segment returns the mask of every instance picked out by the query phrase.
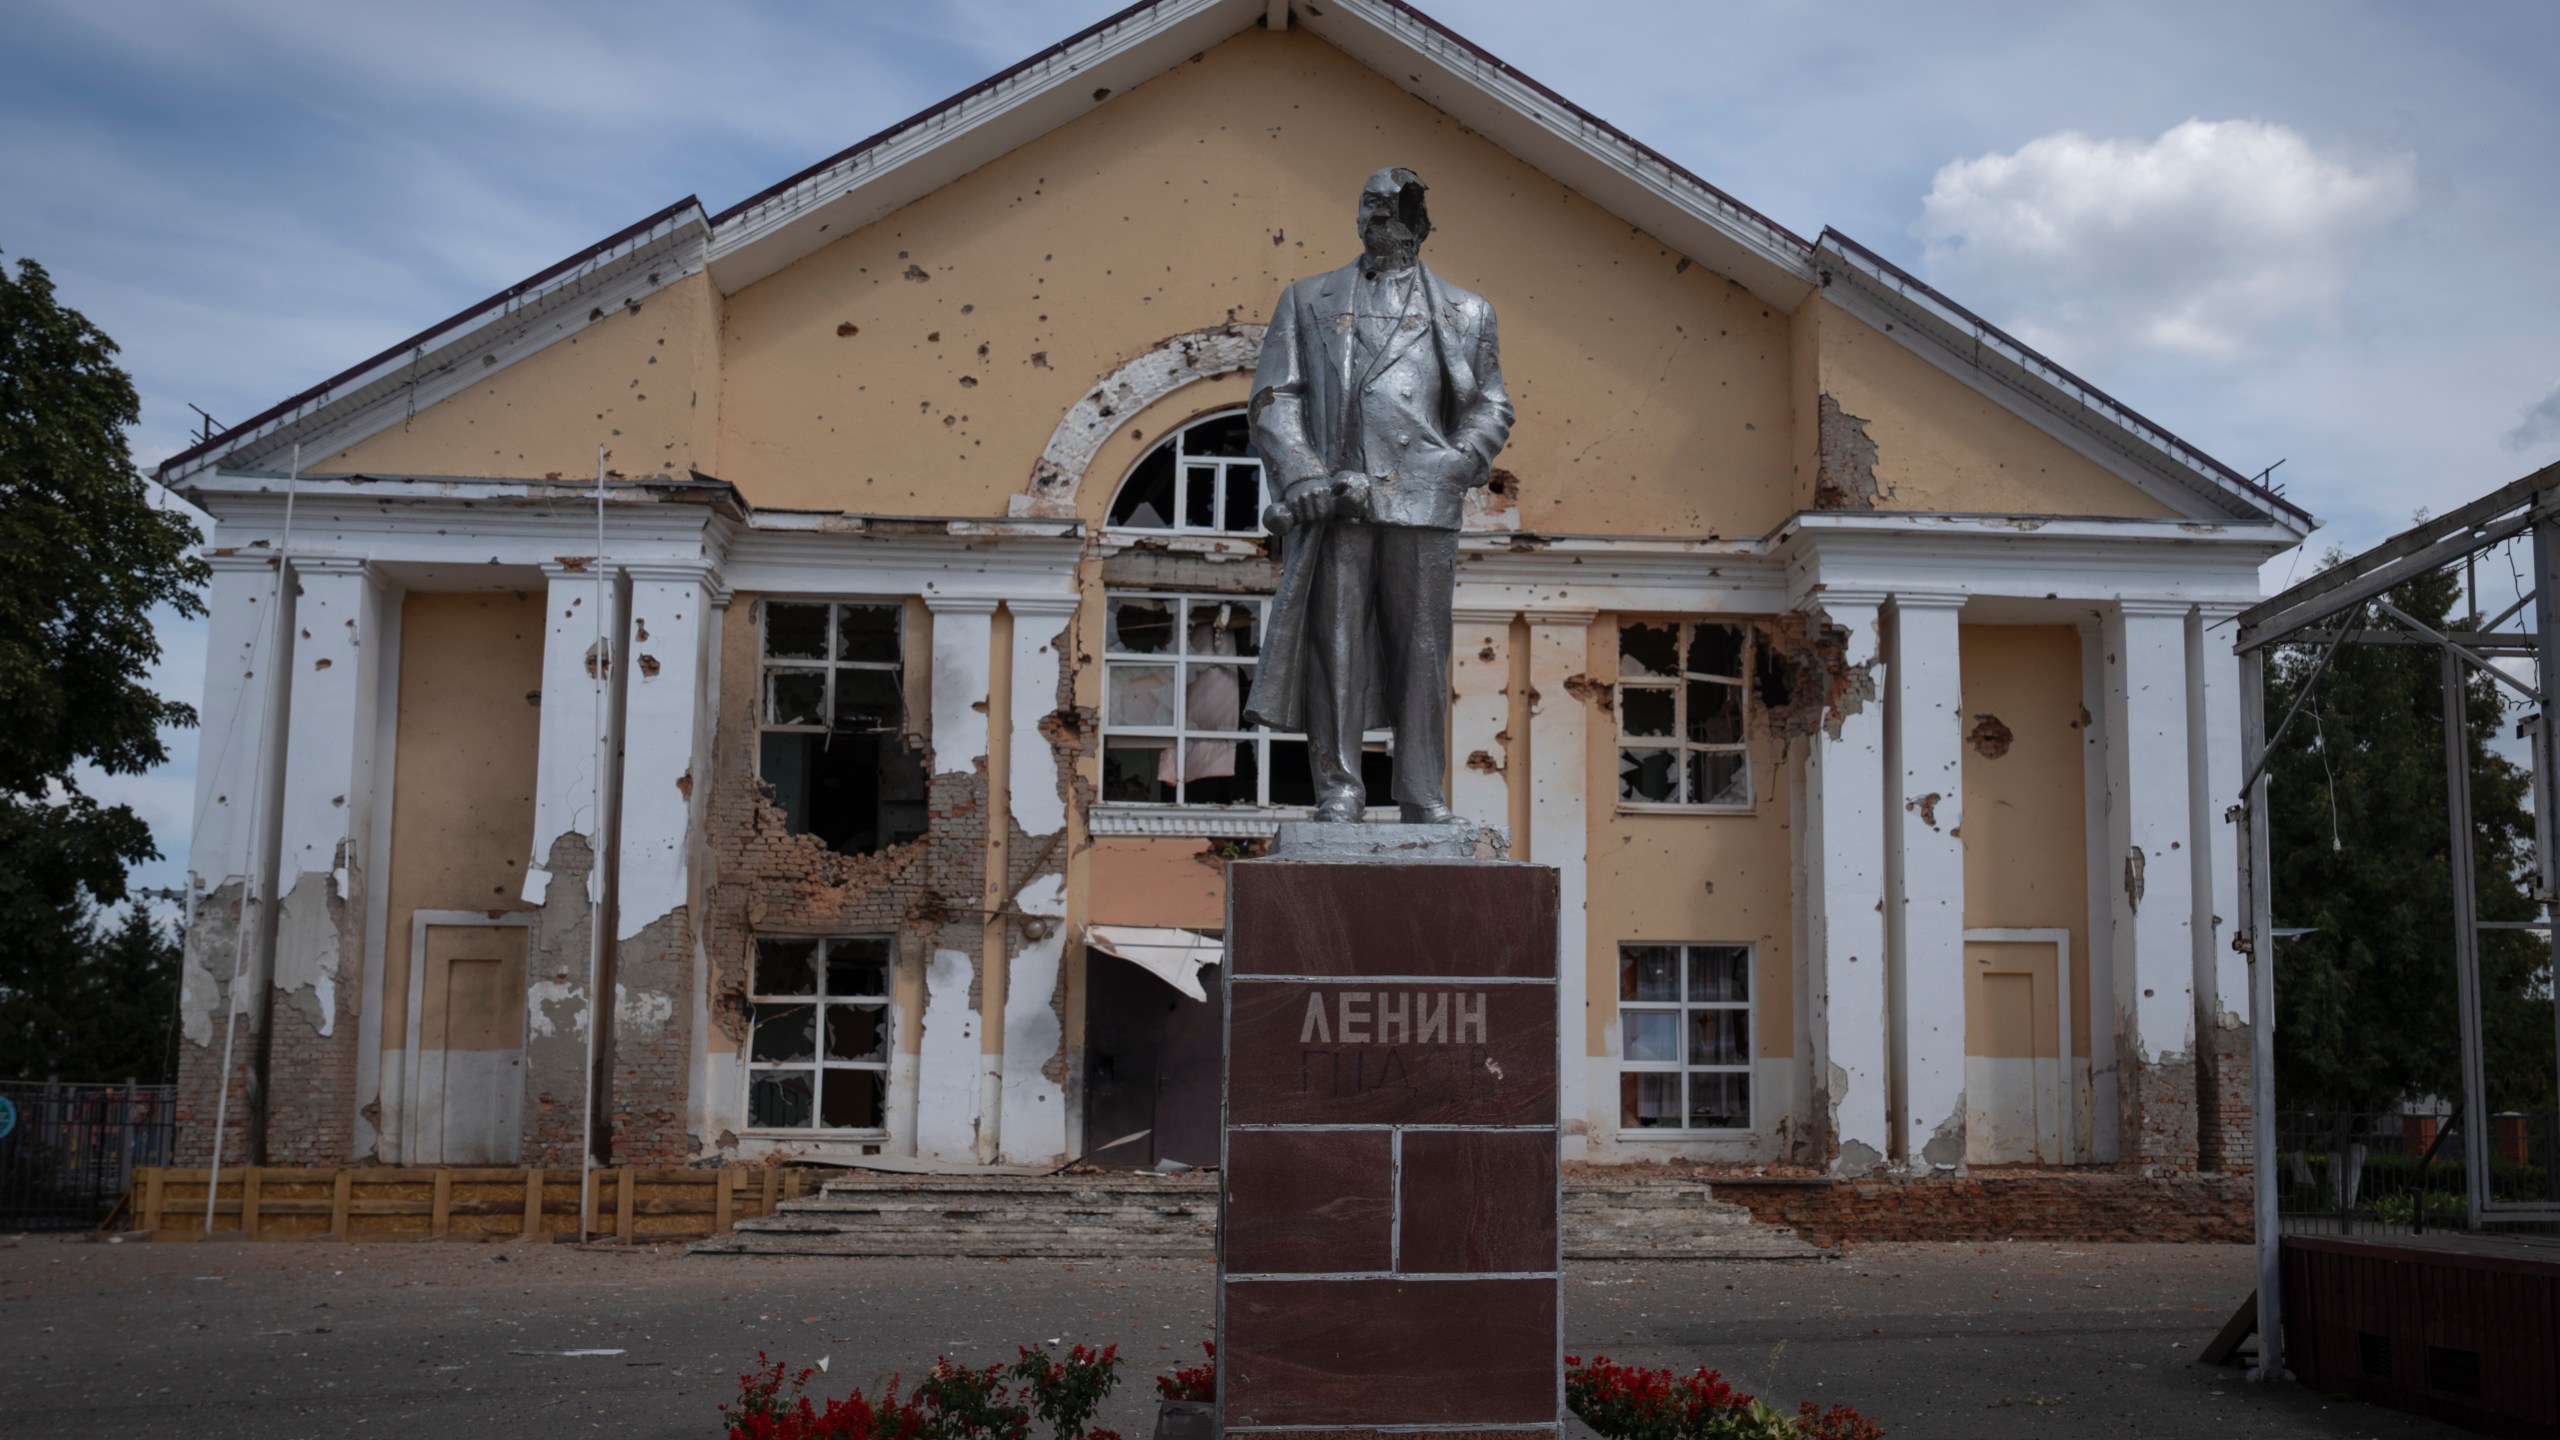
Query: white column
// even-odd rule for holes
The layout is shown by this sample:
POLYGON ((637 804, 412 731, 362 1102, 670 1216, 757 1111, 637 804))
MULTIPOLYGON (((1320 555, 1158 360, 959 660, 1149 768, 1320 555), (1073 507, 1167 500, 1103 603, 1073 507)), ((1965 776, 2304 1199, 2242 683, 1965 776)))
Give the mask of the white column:
MULTIPOLYGON (((1044 873, 1028 881, 1011 907, 1029 919, 1008 923, 1000 1127, 1002 1158, 1011 1163, 1042 1164, 1066 1160, 1066 1089, 1046 1072, 1066 1041, 1060 1011, 1053 1007, 1065 942, 1065 854, 1053 851, 1044 873)), ((1006 810, 1035 852, 1051 836, 1063 837, 1066 821, 1058 756, 1040 723, 1057 708, 1059 679, 1065 658, 1059 643, 1078 602, 1070 597, 1007 598, 1012 621, 1006 810)))
MULTIPOLYGON (((2167 1132, 2145 1121, 2147 1109, 2167 1097, 2152 1069, 2168 1056, 2192 1057, 2194 1040, 2193 874, 2186 851, 2191 838, 2188 751, 2187 603, 2123 601, 2106 617, 2105 646, 2116 667, 2108 692, 2109 752, 2109 828, 2118 1068, 2123 1077, 2137 1081, 2130 1095, 2120 1095, 2123 1122, 2137 1126, 2124 1159, 2177 1163, 2167 1132)), ((2192 1162, 2192 1138, 2183 1159, 2192 1162)))
POLYGON ((1589 637, 1596 611, 1589 609, 1544 609, 1528 612, 1532 708, 1530 816, 1527 859, 1559 871, 1558 1028, 1563 1047, 1559 1098, 1567 1160, 1587 1155, 1591 1132, 1615 1133, 1617 1096, 1592 1093, 1591 1074, 1612 1069, 1606 1056, 1590 1057, 1589 1026, 1587 861, 1591 776, 1587 746, 1588 708, 1569 685, 1587 677, 1589 637))
MULTIPOLYGON (((980 1010, 970 1018, 978 1042, 964 1052, 934 1032, 949 1029, 951 991, 929 983, 932 999, 945 1003, 928 1003, 920 1077, 919 1147, 927 1153, 947 1153, 958 1117, 926 1111, 951 1110, 954 1092, 974 1095, 974 1142, 969 1153, 980 1163, 994 1162, 1000 1153, 1003 1094, 1003 1006, 1006 976, 990 973, 983 945, 976 953, 936 949, 928 982, 946 974, 950 956, 961 959, 977 972, 980 1010), (942 1071, 961 1063, 975 1064, 975 1083, 942 1071)), ((974 774, 989 757, 993 626, 996 598, 926 595, 933 616, 930 736, 934 774, 974 774)), ((1004 817, 993 815, 988 841, 992 847, 1004 817)), ((958 997, 966 1004, 965 971, 958 997)))
MULTIPOLYGON (((596 844, 600 831, 599 728, 611 725, 609 659, 620 631, 612 582, 593 567, 545 564, 547 578, 533 842, 521 899, 539 906, 548 898, 551 852, 561 835, 575 833, 596 844)), ((589 890, 595 889, 595 869, 591 868, 589 890)))
POLYGON ((1449 802, 1461 815, 1480 825, 1506 826, 1510 815, 1507 773, 1510 667, 1509 638, 1513 609, 1460 608, 1454 611, 1449 802))
POLYGON ((617 823, 617 941, 628 941, 689 900, 694 797, 706 791, 705 696, 712 601, 710 577, 701 565, 637 564, 626 568, 631 582, 624 653, 629 657, 622 722, 623 743, 617 823))
POLYGON ((249 830, 260 776, 261 749, 278 699, 271 692, 279 676, 268 652, 275 641, 273 610, 290 601, 276 595, 276 568, 271 556, 262 552, 211 556, 205 689, 199 713, 194 817, 187 861, 199 901, 210 900, 213 890, 251 874, 257 850, 249 830))
POLYGON ((2200 1024, 2246 1024, 2251 1011, 2247 959, 2230 945, 2238 927, 2238 828, 2232 818, 2243 770, 2240 734, 2240 665, 2234 650, 2236 605, 2201 606, 2188 621, 2191 841, 2195 913, 2196 987, 2200 1024))
POLYGON ((1890 982, 1902 1129, 1900 1157, 1913 1170, 1955 1168, 1965 1161, 1965 1006, 1961 754, 1962 723, 1958 617, 1962 596, 1895 593, 1887 674, 1888 825, 1892 879, 1886 898, 1895 960, 1890 982))
POLYGON ((1813 738, 1807 759, 1804 845, 1810 884, 1808 953, 1813 967, 1814 1093, 1826 1098, 1834 1168, 1844 1174, 1865 1174, 1888 1163, 1892 1146, 1888 1126, 1889 1044, 1885 918, 1884 722, 1878 673, 1882 668, 1881 593, 1826 589, 1817 596, 1818 617, 1845 632, 1843 690, 1813 738))
MULTIPOLYGON (((1068 656, 1060 648, 1062 635, 1078 607, 1074 596, 1006 599, 1005 604, 1013 619, 1008 804, 1015 826, 1034 839, 1064 830, 1067 814, 1061 788, 1062 768, 1042 722, 1058 709, 1058 684, 1068 656)), ((1064 855, 1055 857, 1063 868, 1064 855)))

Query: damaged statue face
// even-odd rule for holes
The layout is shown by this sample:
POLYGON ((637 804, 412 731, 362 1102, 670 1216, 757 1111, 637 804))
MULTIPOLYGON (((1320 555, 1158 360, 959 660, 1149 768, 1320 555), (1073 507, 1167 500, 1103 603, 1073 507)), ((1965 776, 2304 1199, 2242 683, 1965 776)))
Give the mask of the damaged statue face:
POLYGON ((1367 180, 1359 200, 1358 227, 1368 259, 1378 268, 1401 268, 1413 264, 1431 228, 1425 204, 1426 187, 1415 172, 1400 166, 1380 169, 1367 180))

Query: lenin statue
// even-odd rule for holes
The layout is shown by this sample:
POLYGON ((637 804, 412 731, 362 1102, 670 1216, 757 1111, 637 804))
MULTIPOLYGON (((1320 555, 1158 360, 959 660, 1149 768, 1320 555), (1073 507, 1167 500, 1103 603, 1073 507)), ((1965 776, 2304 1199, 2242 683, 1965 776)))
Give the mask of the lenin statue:
POLYGON ((1454 571, 1465 493, 1484 484, 1514 420, 1501 377, 1494 311, 1483 298, 1437 278, 1417 257, 1430 228, 1420 177, 1399 166, 1372 174, 1359 195, 1358 225, 1365 251, 1352 265, 1292 282, 1278 302, 1261 349, 1248 413, 1275 500, 1264 516, 1268 529, 1288 532, 1282 575, 1245 714, 1248 723, 1308 734, 1320 821, 1358 821, 1365 807, 1360 758, 1364 730, 1390 725, 1395 734, 1394 798, 1406 823, 1455 823, 1445 792, 1454 571))

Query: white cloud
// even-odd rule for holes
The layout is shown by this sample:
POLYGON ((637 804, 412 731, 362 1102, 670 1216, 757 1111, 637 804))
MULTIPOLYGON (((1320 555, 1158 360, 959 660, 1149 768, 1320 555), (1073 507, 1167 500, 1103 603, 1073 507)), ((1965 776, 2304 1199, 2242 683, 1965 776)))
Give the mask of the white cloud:
POLYGON ((2512 451, 2524 451, 2560 441, 2560 381, 2556 381, 2540 399, 2524 410, 2517 424, 2502 436, 2505 446, 2512 451))
POLYGON ((2397 154, 2365 164, 2319 153, 2302 134, 2286 126, 2253 120, 2188 120, 2151 141, 2100 140, 2072 131, 2044 135, 2012 151, 1955 161, 1939 169, 1913 232, 1925 242, 1924 268, 1971 302, 1990 306, 2033 343, 2082 355, 2137 348, 2221 360, 2238 358, 2289 327, 2334 325, 2363 242, 2411 212, 2417 197, 2415 158, 2397 154))

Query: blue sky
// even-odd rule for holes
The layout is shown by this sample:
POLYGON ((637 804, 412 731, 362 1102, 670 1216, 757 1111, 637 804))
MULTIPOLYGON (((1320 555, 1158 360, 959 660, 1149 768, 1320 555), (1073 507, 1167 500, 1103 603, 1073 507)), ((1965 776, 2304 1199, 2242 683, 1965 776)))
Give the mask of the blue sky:
MULTIPOLYGON (((1438 0, 1433 15, 1804 235, 1830 223, 1891 256, 2232 465, 2251 472, 2279 460, 2290 495, 2329 523, 2312 547, 2354 549, 2560 457, 2560 109, 2547 64, 2560 50, 2560 8, 2535 0, 2422 7, 2391 3, 1886 3, 1790 0, 1438 0)), ((1109 13, 1109 0, 984 0, 832 5, 320 0, 14 0, 0 68, 0 251, 47 264, 64 296, 119 340, 145 400, 135 453, 147 465, 184 446, 192 403, 236 421, 688 192, 717 209, 1109 13)), ((193 780, 193 736, 178 734, 162 771, 96 783, 144 811, 169 856, 143 882, 180 885, 193 780)), ((188 700, 201 692, 201 632, 172 623, 161 685, 188 700)))

